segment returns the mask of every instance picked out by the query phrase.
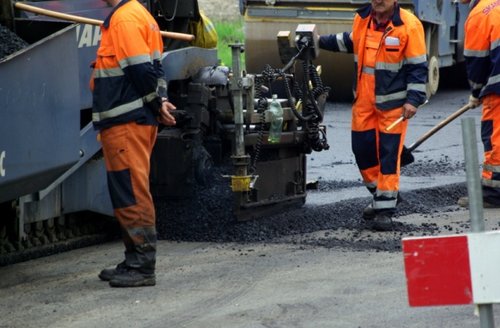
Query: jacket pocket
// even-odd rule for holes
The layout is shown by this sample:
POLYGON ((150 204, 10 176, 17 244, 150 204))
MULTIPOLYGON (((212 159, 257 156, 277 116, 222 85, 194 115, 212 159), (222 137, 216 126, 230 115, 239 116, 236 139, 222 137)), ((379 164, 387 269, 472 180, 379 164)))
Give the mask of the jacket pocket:
POLYGON ((383 58, 384 68, 385 69, 392 72, 396 72, 400 70, 403 65, 403 59, 404 57, 402 53, 402 47, 400 46, 384 46, 383 50, 382 51, 383 58))

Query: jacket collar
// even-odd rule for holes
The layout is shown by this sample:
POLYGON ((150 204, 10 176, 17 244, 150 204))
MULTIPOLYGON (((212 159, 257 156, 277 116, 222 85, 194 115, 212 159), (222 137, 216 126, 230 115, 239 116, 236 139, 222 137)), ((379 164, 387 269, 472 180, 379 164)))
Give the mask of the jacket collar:
MULTIPOLYGON (((394 8, 394 13, 392 19, 392 24, 395 26, 400 26, 404 24, 401 18, 400 11, 400 7, 398 3, 397 2, 394 8)), ((363 19, 370 18, 372 8, 371 4, 368 4, 356 10, 357 14, 363 19)))
POLYGON ((106 18, 104 22, 103 23, 103 27, 107 29, 108 28, 109 28, 110 21, 112 16, 116 11, 117 10, 122 6, 130 1, 131 0, 123 0, 115 6, 110 13, 106 18))

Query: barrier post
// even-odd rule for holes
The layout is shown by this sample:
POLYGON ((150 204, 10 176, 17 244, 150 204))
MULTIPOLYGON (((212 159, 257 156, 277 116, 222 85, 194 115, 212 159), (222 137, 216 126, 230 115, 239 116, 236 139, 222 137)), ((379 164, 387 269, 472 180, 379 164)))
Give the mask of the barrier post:
MULTIPOLYGON (((479 173, 477 142, 475 130, 475 123, 474 118, 465 118, 461 120, 462 128, 462 132, 467 182, 467 186, 469 201, 469 208, 471 223, 471 228, 472 232, 484 232, 485 228, 483 212, 483 204, 481 184, 479 173)), ((493 328, 494 324, 493 309, 492 304, 476 304, 479 312, 480 324, 480 328, 493 328)))

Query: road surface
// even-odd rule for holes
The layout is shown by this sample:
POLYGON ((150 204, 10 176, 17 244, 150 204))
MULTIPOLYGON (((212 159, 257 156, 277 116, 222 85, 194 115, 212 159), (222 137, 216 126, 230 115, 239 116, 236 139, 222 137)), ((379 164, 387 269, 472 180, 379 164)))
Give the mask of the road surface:
MULTIPOLYGON (((208 232, 186 241, 186 231, 172 239, 164 238, 158 244, 157 287, 130 289, 114 289, 98 279, 97 274, 102 268, 115 265, 121 258, 123 250, 119 241, 84 248, 0 268, 0 327, 112 327, 267 328, 434 327, 479 327, 479 319, 475 314, 473 305, 412 308, 408 304, 401 239, 410 236, 456 234, 470 231, 469 212, 455 205, 456 198, 466 193, 460 120, 456 120, 414 152, 416 162, 405 168, 401 183, 401 189, 406 201, 402 204, 401 215, 395 221, 394 232, 375 232, 368 230, 360 218, 360 211, 369 199, 369 194, 361 185, 350 147, 350 104, 329 104, 325 118, 331 150, 312 154, 308 159, 308 179, 318 181, 318 190, 310 191, 305 207, 255 222, 206 228, 208 232)), ((465 103, 469 93, 465 90, 443 90, 412 120, 407 140, 408 145, 465 103)), ((488 230, 497 230, 500 224, 500 209, 487 209, 484 213, 488 230)), ((479 119, 480 110, 476 109, 463 115, 479 119)), ((495 311, 495 322, 500 319, 495 311)))

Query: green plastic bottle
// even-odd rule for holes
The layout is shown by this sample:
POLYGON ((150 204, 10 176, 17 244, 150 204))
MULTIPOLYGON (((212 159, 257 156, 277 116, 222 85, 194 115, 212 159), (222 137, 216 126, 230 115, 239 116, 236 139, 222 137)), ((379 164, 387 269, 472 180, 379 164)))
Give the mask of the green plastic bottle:
POLYGON ((272 101, 270 102, 268 110, 270 114, 270 122, 271 122, 270 126, 268 139, 268 143, 279 143, 281 137, 283 122, 283 110, 279 101, 276 94, 272 94, 272 101))

